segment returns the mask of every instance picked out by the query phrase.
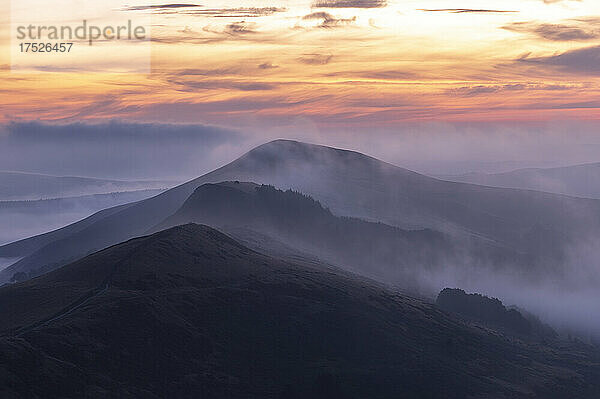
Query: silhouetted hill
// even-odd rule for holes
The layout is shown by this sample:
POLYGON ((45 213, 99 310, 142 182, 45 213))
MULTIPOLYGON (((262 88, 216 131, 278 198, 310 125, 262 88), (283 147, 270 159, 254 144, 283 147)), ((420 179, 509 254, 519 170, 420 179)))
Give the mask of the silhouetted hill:
POLYGON ((553 168, 534 168, 520 169, 508 172, 492 174, 478 173, 472 173, 461 175, 442 177, 447 180, 498 187, 526 189, 549 192, 587 198, 600 198, 600 163, 578 165, 553 168))
MULTIPOLYGON (((414 286, 412 275, 428 270, 438 270, 450 263, 460 262, 460 256, 451 240, 441 233, 430 230, 404 230, 381 223, 369 222, 354 218, 336 216, 312 198, 291 190, 283 191, 270 186, 239 182, 222 182, 224 183, 202 185, 193 193, 177 212, 153 230, 157 231, 185 223, 200 223, 223 229, 241 240, 249 240, 255 232, 272 238, 303 253, 308 253, 366 276, 389 282, 403 281, 406 285, 414 286)), ((491 261, 500 262, 494 248, 480 243, 480 247, 470 252, 491 261)), ((520 260, 517 254, 512 254, 511 261, 518 264, 520 260)), ((465 247, 462 241, 458 246, 465 247)))
POLYGON ((106 216, 83 228, 64 229, 52 234, 28 240, 26 246, 22 243, 0 247, 0 257, 25 257, 21 261, 0 273, 0 281, 7 281, 17 272, 28 272, 76 258, 95 249, 100 249, 144 233, 174 213, 201 184, 236 180, 270 184, 280 188, 291 188, 312 196, 337 215, 359 217, 409 229, 431 228, 466 240, 481 239, 497 247, 515 251, 533 259, 525 272, 536 276, 542 272, 546 275, 559 274, 568 249, 600 231, 600 201, 574 198, 532 191, 494 188, 437 180, 377 160, 359 153, 285 140, 278 140, 256 148, 237 160, 202 177, 172 189, 162 194, 106 216))
POLYGON ((205 226, 185 225, 113 246, 36 279, 0 288, 0 317, 3 321, 0 348, 0 395, 7 398, 20 397, 103 398, 107 397, 244 398, 469 398, 594 398, 600 393, 600 371, 597 354, 584 347, 548 347, 507 340, 491 331, 470 327, 429 304, 390 292, 376 284, 323 266, 313 267, 285 262, 251 251, 225 235, 205 226))
POLYGON ((500 300, 477 294, 468 294, 463 290, 446 288, 440 292, 437 298, 436 303, 440 308, 449 312, 457 313, 469 320, 480 322, 493 328, 497 328, 502 331, 518 335, 523 337, 536 338, 557 338, 556 333, 536 319, 529 319, 525 317, 517 310, 513 308, 506 308, 500 300))

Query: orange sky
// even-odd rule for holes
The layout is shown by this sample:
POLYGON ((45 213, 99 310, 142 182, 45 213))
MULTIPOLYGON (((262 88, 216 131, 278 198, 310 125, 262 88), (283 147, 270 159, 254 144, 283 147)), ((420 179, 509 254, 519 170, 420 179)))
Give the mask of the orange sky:
MULTIPOLYGON (((0 115, 1 121, 26 120, 62 121, 119 119, 146 121, 207 123, 241 128, 250 124, 281 127, 311 124, 323 128, 349 128, 390 127, 409 121, 537 121, 600 118, 600 3, 596 0, 501 0, 475 1, 421 0, 237 1, 209 1, 195 7, 144 7, 168 5, 164 2, 126 2, 141 9, 116 11, 122 16, 136 18, 152 14, 151 73, 110 73, 98 71, 100 65, 120 62, 94 53, 91 48, 78 56, 76 66, 56 73, 49 60, 41 58, 31 71, 11 71, 11 26, 7 23, 1 24, 2 42, 0 115)), ((112 54, 129 54, 134 47, 126 43, 102 43, 97 46, 112 46, 112 54)))

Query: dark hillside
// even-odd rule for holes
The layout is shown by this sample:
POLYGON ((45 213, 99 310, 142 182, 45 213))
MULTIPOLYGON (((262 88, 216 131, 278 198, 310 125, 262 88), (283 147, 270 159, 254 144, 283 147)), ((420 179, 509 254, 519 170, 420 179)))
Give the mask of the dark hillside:
POLYGON ((510 341, 489 331, 473 328, 425 303, 388 291, 377 284, 322 267, 308 267, 271 258, 249 250, 232 239, 206 226, 185 225, 117 245, 36 279, 0 289, 0 317, 7 322, 0 338, 0 393, 1 397, 122 398, 365 398, 593 398, 600 393, 598 357, 594 352, 565 347, 550 348, 510 341), (20 304, 20 310, 4 304, 11 300, 20 304))

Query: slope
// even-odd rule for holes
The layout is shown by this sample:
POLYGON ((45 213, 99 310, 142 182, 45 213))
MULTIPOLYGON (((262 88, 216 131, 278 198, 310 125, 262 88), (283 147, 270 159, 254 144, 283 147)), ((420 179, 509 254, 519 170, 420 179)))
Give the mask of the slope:
POLYGON ((508 172, 492 174, 474 173, 452 176, 442 176, 446 180, 499 187, 525 189, 549 192, 580 197, 600 199, 600 163, 592 163, 572 166, 552 168, 536 168, 520 169, 508 172))
POLYGON ((39 278, 0 289, 0 316, 5 322, 0 343, 0 387, 2 397, 104 397, 303 398, 390 398, 398 396, 432 398, 557 398, 589 398, 599 394, 597 355, 586 347, 551 347, 514 341, 490 330, 469 327, 429 304, 388 291, 378 285, 329 268, 288 263, 253 252, 218 231, 199 225, 185 225, 133 240, 101 251, 39 278))

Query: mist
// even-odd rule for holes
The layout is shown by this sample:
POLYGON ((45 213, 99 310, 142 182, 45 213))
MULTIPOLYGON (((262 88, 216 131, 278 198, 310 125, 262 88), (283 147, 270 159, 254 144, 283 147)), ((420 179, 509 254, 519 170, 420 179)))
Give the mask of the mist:
POLYGON ((156 195, 165 190, 155 189, 90 195, 29 201, 0 201, 0 245, 48 232, 78 221, 91 215, 101 210, 142 200, 156 195))
POLYGON ((564 335, 572 334, 583 339, 592 338, 596 343, 600 338, 600 294, 597 287, 600 280, 600 273, 598 269, 598 261, 600 253, 596 252, 590 262, 579 268, 570 261, 566 263, 567 273, 564 279, 547 277, 540 273, 538 281, 526 278, 516 271, 499 270, 480 264, 476 265, 470 264, 468 258, 461 264, 447 264, 444 269, 432 271, 422 271, 413 275, 415 286, 420 289, 419 294, 433 299, 444 288, 460 288, 472 293, 478 293, 500 299, 506 306, 514 306, 532 313, 564 335))
MULTIPOLYGON (((466 241, 466 236, 450 225, 443 226, 437 225, 430 220, 413 217, 410 209, 403 209, 402 219, 394 219, 393 214, 386 222, 407 229, 417 229, 424 226, 434 229, 442 229, 458 243, 457 255, 440 260, 433 269, 416 263, 410 269, 394 272, 372 273, 370 277, 412 293, 432 299, 445 287, 459 288, 498 298, 508 305, 523 309, 537 316, 563 334, 571 334, 585 338, 589 337, 600 338, 600 293, 597 288, 600 284, 600 237, 588 232, 578 232, 555 248, 560 255, 546 254, 547 264, 541 258, 534 263, 517 263, 492 264, 481 258, 473 258, 473 249, 466 241)), ((357 216, 367 220, 381 221, 382 217, 376 217, 364 208, 382 208, 383 204, 364 198, 355 190, 360 182, 367 182, 379 174, 387 175, 387 169, 370 169, 368 164, 350 171, 356 185, 331 188, 325 179, 326 173, 313 165, 328 165, 335 171, 336 160, 326 151, 315 151, 309 164, 301 161, 302 154, 296 154, 299 159, 287 156, 288 167, 274 170, 268 180, 280 188, 292 188, 311 195, 328 207, 333 207, 337 216, 357 216), (364 207, 357 206, 350 201, 337 202, 331 195, 332 190, 346 193, 355 203, 363 203, 364 207)), ((580 222, 598 220, 597 205, 592 212, 583 204, 599 203, 595 201, 571 203, 565 200, 562 204, 562 212, 568 211, 580 222)), ((320 251, 319 256, 332 264, 348 269, 346 262, 330 253, 320 251)), ((250 170, 262 167, 260 159, 244 159, 244 170, 250 170)), ((352 155, 347 155, 346 163, 333 173, 336 181, 344 174, 344 168, 352 164, 352 155)), ((415 187, 397 187, 398 195, 403 196, 403 190, 410 190, 415 187)), ((468 205, 476 208, 480 205, 471 200, 468 205)), ((276 158, 277 153, 270 153, 265 158, 276 158)), ((518 236, 518 225, 510 234, 518 236)), ((521 250, 528 250, 527 245, 523 240, 521 250)), ((352 271, 360 273, 361 269, 355 267, 352 271)), ((552 226, 560 231, 563 226, 552 226)), ((314 248, 306 251, 314 254, 314 248)))
MULTIPOLYGON (((102 124, 50 124, 35 122, 6 124, 0 134, 0 169, 59 175, 87 176, 118 179, 185 180, 199 176, 225 164, 257 145, 273 139, 283 137, 359 151, 399 166, 430 175, 475 172, 499 172, 524 167, 555 167, 600 161, 600 138, 597 134, 597 124, 589 122, 515 123, 405 123, 392 130, 354 131, 329 131, 307 123, 282 131, 250 126, 245 131, 200 125, 146 124, 118 121, 112 121, 102 124)), ((536 271, 535 279, 510 269, 502 270, 465 257, 460 260, 448 259, 443 267, 432 270, 418 268, 407 285, 394 276, 381 277, 387 283, 416 291, 432 298, 444 287, 454 287, 499 298, 506 304, 524 308, 559 329, 600 335, 600 294, 596 291, 600 280, 600 241, 591 235, 569 244, 564 259, 559 260, 564 273, 554 274, 555 264, 536 271)), ((48 231, 76 220, 107 204, 96 203, 93 207, 75 207, 75 212, 32 214, 12 212, 0 217, 0 243, 48 231)), ((316 181, 321 172, 298 165, 289 169, 298 173, 280 173, 275 170, 269 180, 255 183, 275 183, 280 188, 293 188, 313 196, 327 206, 331 206, 330 187, 316 181)), ((357 207, 347 201, 338 203, 335 213, 341 216, 354 216, 373 221, 380 221, 368 212, 368 201, 357 207)), ((425 223, 406 210, 406 218, 392 223, 402 228, 417 228, 425 223)), ((370 172, 366 170, 354 177, 368 181, 370 172)), ((248 170, 255 167, 250 160, 246 160, 248 170)), ((399 196, 403 188, 397 187, 399 196)))
POLYGON ((240 134, 234 131, 211 126, 137 123, 111 121, 106 123, 90 124, 81 123, 63 124, 52 124, 37 122, 13 122, 0 129, 0 170, 28 172, 64 176, 79 176, 103 178, 169 180, 183 180, 195 177, 208 171, 238 152, 231 148, 237 148, 242 140, 240 134))
POLYGON ((4 269, 13 264, 19 260, 19 258, 4 258, 0 257, 0 271, 4 270, 4 269))
POLYGON ((195 124, 139 123, 113 120, 105 123, 82 123, 56 124, 37 122, 13 122, 0 127, 0 170, 21 171, 47 174, 121 179, 184 180, 197 177, 229 162, 256 146, 277 138, 286 138, 358 151, 399 166, 430 175, 459 174, 473 172, 494 173, 529 167, 552 167, 573 165, 600 161, 600 140, 597 123, 580 121, 522 122, 406 122, 389 129, 375 128, 368 131, 353 129, 338 130, 321 127, 304 120, 285 128, 276 128, 253 124, 243 127, 229 128, 195 124))
POLYGON ((503 172, 521 168, 537 167, 546 168, 596 162, 600 161, 600 139, 597 122, 556 120, 544 122, 401 122, 392 129, 373 128, 368 131, 352 129, 334 132, 314 127, 309 131, 304 130, 283 136, 321 144, 356 150, 396 165, 430 175, 459 174, 472 172, 493 173, 503 172))

